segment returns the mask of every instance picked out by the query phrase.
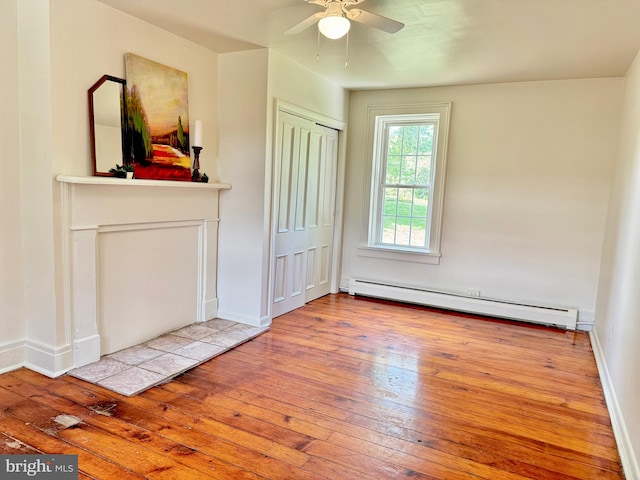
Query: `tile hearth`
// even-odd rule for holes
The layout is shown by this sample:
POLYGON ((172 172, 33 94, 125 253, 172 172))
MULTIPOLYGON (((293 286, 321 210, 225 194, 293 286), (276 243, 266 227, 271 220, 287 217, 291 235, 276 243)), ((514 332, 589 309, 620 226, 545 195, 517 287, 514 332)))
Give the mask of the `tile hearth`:
POLYGON ((69 375, 103 387, 126 396, 132 396, 156 385, 169 381, 176 376, 209 360, 267 331, 269 327, 255 327, 221 319, 214 319, 207 322, 192 324, 166 334, 137 346, 132 347, 104 356, 97 362, 69 371, 69 375))

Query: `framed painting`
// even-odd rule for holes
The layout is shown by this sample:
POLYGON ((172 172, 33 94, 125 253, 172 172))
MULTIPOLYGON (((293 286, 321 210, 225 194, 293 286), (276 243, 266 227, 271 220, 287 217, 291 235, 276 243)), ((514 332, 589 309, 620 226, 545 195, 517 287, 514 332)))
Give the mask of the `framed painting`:
POLYGON ((134 166, 134 176, 138 179, 176 180, 191 181, 191 163, 190 154, 187 73, 161 64, 128 52, 125 56, 127 95, 127 123, 129 159, 134 166))

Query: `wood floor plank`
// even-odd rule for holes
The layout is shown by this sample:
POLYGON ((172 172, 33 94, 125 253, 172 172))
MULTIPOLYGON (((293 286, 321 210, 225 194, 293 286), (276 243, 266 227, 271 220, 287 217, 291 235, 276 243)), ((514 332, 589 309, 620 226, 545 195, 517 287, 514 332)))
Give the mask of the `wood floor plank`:
POLYGON ((444 468, 435 468, 434 475, 421 473, 380 458, 363 454, 349 448, 344 448, 329 442, 321 441, 317 441, 306 447, 306 451, 313 454, 315 457, 327 460, 330 459, 346 468, 354 470, 366 478, 393 479, 405 478, 409 477, 424 480, 428 480, 440 478, 449 478, 452 480, 459 480, 466 477, 461 472, 453 470, 448 470, 444 468))
MULTIPOLYGON (((421 416, 420 411, 412 406, 404 405, 400 402, 384 400, 380 402, 377 390, 371 391, 361 384, 352 391, 329 369, 327 373, 319 375, 316 370, 310 369, 301 372, 299 367, 287 365, 280 361, 271 362, 277 369, 269 374, 272 381, 277 378, 277 382, 290 383, 294 374, 298 375, 296 379, 316 401, 330 404, 339 398, 343 407, 353 411, 364 409, 369 409, 373 415, 394 415, 390 412, 400 412, 399 417, 408 418, 411 414, 421 416), (305 373, 307 378, 302 378, 305 373)), ((489 412, 485 412, 487 408, 475 410, 468 405, 455 405, 451 405, 457 418, 475 424, 490 426, 497 421, 505 423, 506 427, 511 433, 518 434, 524 429, 534 432, 540 440, 559 445, 572 441, 560 432, 561 428, 548 429, 545 425, 529 426, 521 426, 521 420, 527 420, 522 415, 510 416, 499 410, 493 409, 489 412)), ((598 443, 597 447, 604 458, 616 458, 615 444, 611 436, 607 436, 606 440, 609 444, 598 443)), ((593 452, 594 447, 591 442, 584 442, 579 439, 573 439, 574 447, 584 452, 593 452)), ((432 409, 439 405, 446 409, 435 400, 430 403, 432 409)), ((526 392, 525 398, 532 398, 531 393, 526 392)), ((513 394, 512 389, 505 386, 506 391, 513 394)), ((551 402, 555 404, 565 403, 564 402, 551 402)), ((357 384, 357 380, 353 380, 353 384, 357 384)))
MULTIPOLYGON (((555 369, 553 380, 560 379, 568 383, 565 388, 587 396, 598 398, 597 389, 592 392, 588 387, 598 384, 599 380, 596 372, 588 374, 575 372, 573 361, 561 368, 556 360, 542 358, 532 365, 530 361, 526 363, 513 358, 512 364, 505 368, 485 356, 474 355, 472 363, 468 360, 473 354, 469 353, 465 356, 435 352, 428 357, 428 362, 420 359, 420 349, 416 348, 413 356, 406 350, 400 353, 389 350, 381 357, 380 351, 373 348, 365 349, 355 349, 347 347, 334 347, 331 351, 331 359, 333 363, 344 362, 344 357, 351 358, 372 363, 378 362, 383 358, 386 365, 390 368, 404 369, 424 374, 428 374, 442 368, 454 369, 459 368, 474 372, 487 373, 507 379, 517 378, 521 381, 532 383, 549 384, 552 380, 528 372, 529 367, 555 369), (414 358, 415 362, 407 361, 414 358)), ((291 341, 288 337, 278 343, 278 351, 303 355, 314 354, 319 356, 320 346, 326 343, 306 341, 306 346, 318 347, 311 351, 301 351, 299 344, 299 338, 294 337, 291 341)), ((260 345, 256 343, 249 346, 259 350, 260 345)))
MULTIPOLYGON (((419 445, 425 447, 425 454, 432 449, 437 450, 467 459, 499 467, 505 470, 541 480, 563 478, 559 472, 567 470, 567 458, 563 455, 556 455, 552 448, 540 448, 540 444, 529 445, 525 442, 512 442, 503 436, 497 438, 448 427, 439 428, 431 423, 428 433, 405 429, 391 433, 372 419, 350 417, 346 422, 329 418, 312 409, 285 402, 282 394, 277 395, 278 399, 267 396, 267 392, 256 394, 240 390, 233 390, 228 395, 236 395, 248 403, 254 403, 274 411, 279 411, 340 432, 346 433, 375 444, 396 448, 403 451, 406 445, 419 445)), ((578 457, 572 464, 572 474, 576 478, 583 479, 597 472, 596 478, 603 479, 619 478, 618 474, 612 474, 602 468, 584 465, 582 461, 590 458, 578 457)), ((616 467, 615 462, 611 462, 610 466, 616 467)))
MULTIPOLYGON (((127 440, 133 444, 149 449, 158 454, 166 456, 206 476, 223 480, 230 478, 253 480, 262 478, 250 472, 232 466, 227 463, 205 455, 182 444, 174 442, 154 433, 122 420, 115 415, 114 402, 110 399, 100 401, 101 409, 88 407, 67 399, 59 393, 62 391, 52 388, 53 392, 44 388, 52 383, 49 379, 31 376, 32 384, 17 379, 13 382, 13 386, 35 401, 55 408, 77 418, 85 423, 127 440)), ((77 394, 72 394, 72 398, 80 398, 77 394)))
MULTIPOLYGON (((248 433, 262 437, 295 450, 302 450, 304 446, 312 441, 315 437, 293 431, 286 425, 278 425, 258 417, 247 414, 247 410, 232 410, 224 407, 219 396, 207 397, 200 399, 188 396, 176 395, 166 390, 158 390, 148 393, 149 398, 156 398, 161 397, 165 403, 181 410, 191 412, 201 418, 206 418, 248 433)), ((290 459, 299 466, 303 465, 309 459, 305 455, 298 460, 290 459)), ((256 439, 252 438, 250 441, 255 444, 256 439)), ((321 433, 326 437, 326 432, 321 433)))
MULTIPOLYGON (((490 368, 493 374, 500 373, 511 377, 520 374, 519 378, 525 381, 535 380, 544 383, 545 377, 528 376, 526 371, 522 372, 514 372, 508 364, 504 367, 505 362, 509 362, 510 357, 488 357, 485 352, 465 347, 456 354, 443 352, 439 350, 435 351, 430 355, 428 364, 424 362, 419 361, 425 347, 421 345, 413 348, 414 356, 418 361, 415 366, 420 367, 437 369, 445 365, 454 365, 465 361, 465 367, 471 370, 485 370, 490 368), (467 361, 473 356, 473 362, 467 361)), ((577 390, 581 387, 580 383, 590 383, 597 379, 597 372, 593 371, 586 375, 582 372, 576 374, 573 368, 573 358, 565 364, 565 374, 560 374, 570 382, 569 389, 573 388, 577 390)), ((538 354, 532 367, 538 367, 543 364, 547 368, 554 368, 558 370, 563 370, 556 364, 561 360, 556 356, 553 360, 538 354)), ((335 349, 333 353, 362 352, 363 349, 342 348, 340 352, 335 349)), ((412 355, 406 349, 396 357, 405 360, 412 355)), ((386 354, 387 358, 393 358, 394 350, 398 347, 396 342, 386 354)), ((370 351, 379 354, 379 350, 370 346, 370 351)), ((290 346, 297 347, 296 342, 291 342, 290 346)), ((523 362, 524 358, 520 355, 519 362, 523 362)), ((582 395, 590 393, 583 389, 582 395)), ((336 326, 335 330, 340 330, 340 326, 336 326)), ((322 342, 317 341, 316 345, 322 342)))
MULTIPOLYGON (((142 396, 124 399, 118 396, 117 406, 111 411, 120 418, 163 436, 181 443, 193 449, 221 459, 246 470, 271 478, 299 478, 305 480, 318 480, 322 478, 311 473, 307 473, 277 457, 292 459, 299 464, 301 456, 308 457, 301 451, 300 455, 291 457, 292 449, 255 436, 258 441, 256 445, 240 445, 248 438, 239 431, 237 438, 231 433, 232 438, 228 440, 230 430, 220 431, 215 423, 192 412, 182 411, 171 406, 167 403, 150 401, 142 396)), ((86 385, 85 390, 101 399, 101 395, 110 395, 103 388, 93 385, 86 385)), ((84 383, 69 376, 66 380, 72 384, 84 383)))
MULTIPOLYGON (((578 411, 573 418, 569 418, 563 413, 557 413, 558 409, 549 404, 537 403, 530 399, 500 394, 493 392, 494 399, 500 403, 502 410, 511 411, 514 415, 521 416, 523 404, 526 400, 528 417, 534 417, 551 422, 555 425, 560 426, 566 421, 573 431, 578 431, 580 425, 593 432, 593 422, 601 422, 602 426, 596 426, 597 433, 609 435, 611 431, 605 410, 605 415, 585 414, 581 415, 578 411), (517 398, 517 402, 511 408, 508 402, 517 398), (585 417, 583 421, 579 416, 585 417)), ((476 398, 481 398, 488 393, 478 388, 474 388, 467 384, 464 391, 444 388, 448 382, 443 381, 432 374, 429 379, 430 387, 437 387, 436 395, 447 401, 453 401, 462 396, 466 405, 476 405, 476 398)), ((418 366, 414 367, 395 367, 387 370, 390 385, 385 385, 385 390, 398 393, 398 382, 393 381, 396 376, 404 377, 417 373, 422 375, 430 373, 418 366)), ((352 357, 357 360, 359 368, 366 371, 375 368, 375 355, 357 356, 352 357)), ((351 357, 345 359, 343 355, 337 353, 332 355, 331 364, 341 361, 352 376, 354 370, 348 365, 351 357)), ((582 388, 597 391, 599 383, 593 379, 583 384, 582 388)), ((287 355, 302 355, 286 347, 277 349, 278 352, 287 355)), ((315 360, 323 361, 324 357, 316 354, 315 360)), ((572 389, 579 388, 572 384, 572 389)), ((311 363, 308 368, 314 368, 311 363)), ((408 385, 409 390, 414 387, 408 385)), ((479 407, 484 408, 482 402, 479 407)), ((441 368, 448 368, 446 365, 441 368)), ((563 410, 566 407, 560 406, 563 410)), ((492 372, 487 372, 488 376, 492 372)))
POLYGON ((146 477, 164 479, 185 478, 183 479, 213 478, 209 475, 196 471, 174 461, 167 456, 157 453, 143 445, 130 442, 125 438, 113 435, 103 430, 84 423, 80 423, 70 428, 63 427, 53 420, 63 412, 43 405, 30 400, 26 401, 11 408, 11 414, 18 419, 30 423, 40 430, 50 435, 65 441, 73 446, 84 449, 113 463, 117 463, 130 470, 136 470, 146 477))
MULTIPOLYGON (((427 418, 417 415, 405 415, 392 409, 378 410, 376 415, 366 416, 371 414, 371 408, 349 408, 344 401, 332 402, 325 402, 305 388, 303 396, 288 391, 289 381, 281 382, 278 379, 279 372, 270 372, 261 376, 270 379, 266 382, 255 381, 246 386, 258 397, 266 395, 286 399, 286 408, 291 409, 295 406, 311 411, 316 411, 337 421, 348 422, 348 430, 360 425, 372 428, 381 433, 397 436, 402 436, 411 429, 410 425, 417 430, 406 439, 424 438, 434 431, 447 431, 447 437, 457 431, 473 431, 474 435, 483 434, 484 438, 475 444, 482 446, 492 441, 498 447, 514 442, 523 446, 523 456, 531 456, 531 452, 540 452, 546 455, 559 454, 560 458, 571 457, 580 462, 592 463, 600 468, 617 468, 617 460, 610 460, 573 450, 567 452, 564 445, 558 446, 537 439, 509 433, 509 429, 499 428, 475 427, 473 423, 462 421, 455 417, 457 410, 453 408, 453 413, 445 417, 433 413, 427 418), (379 422, 383 417, 385 422, 379 422)), ((186 394, 196 391, 200 385, 207 385, 200 374, 196 372, 185 377, 183 382, 172 387, 186 394), (189 382, 189 377, 198 377, 193 382, 189 382), (193 385, 189 388, 186 381, 193 385)), ((370 431, 365 437, 371 437, 370 431)))
MULTIPOLYGON (((82 382, 72 377, 67 377, 66 381, 50 387, 58 394, 72 397, 88 408, 105 409, 113 416, 151 432, 184 445, 189 448, 220 459, 242 469, 262 475, 272 475, 276 478, 287 477, 314 480, 320 478, 310 473, 299 470, 296 466, 274 457, 291 459, 292 449, 264 440, 251 448, 241 445, 234 440, 245 440, 247 436, 238 431, 238 436, 228 440, 230 428, 221 431, 217 424, 190 412, 184 412, 171 407, 166 403, 151 402, 141 396, 127 398, 111 393, 100 387, 82 382)), ((308 456, 302 452, 296 457, 292 459, 300 465, 300 458, 308 456)), ((258 442, 261 437, 253 436, 258 442)))
POLYGON ((125 397, 72 377, 51 379, 23 368, 0 376, 0 453, 78 453, 81 479, 271 479, 312 480, 358 479, 611 480, 624 479, 589 338, 584 332, 575 332, 339 294, 326 296, 274 320, 270 331, 164 384, 132 397, 125 397), (59 418, 78 420, 70 426, 59 418))
POLYGON ((41 452, 28 445, 25 444, 16 439, 4 434, 5 433, 0 433, 0 454, 13 454, 26 455, 41 454, 44 452, 41 452))
POLYGON ((70 444, 63 440, 44 432, 28 422, 16 418, 4 412, 0 412, 0 423, 2 430, 21 442, 41 452, 59 454, 78 454, 79 470, 93 478, 102 479, 144 479, 145 477, 134 471, 126 469, 86 450, 70 444))
MULTIPOLYGON (((489 378, 498 382, 513 384, 516 373, 512 372, 508 376, 502 375, 494 375, 493 372, 472 369, 464 370, 461 366, 451 367, 442 365, 429 369, 423 369, 418 366, 411 368, 401 368, 391 367, 385 363, 384 371, 386 378, 376 377, 372 379, 371 372, 376 366, 375 361, 359 359, 355 364, 351 358, 337 354, 333 354, 331 359, 327 359, 324 355, 299 354, 292 350, 284 348, 278 348, 271 352, 275 360, 281 359, 280 365, 287 363, 287 359, 292 355, 306 360, 305 367, 318 371, 320 375, 334 375, 339 378, 351 382, 355 379, 360 382, 386 388, 391 393, 402 393, 399 386, 404 386, 409 390, 414 389, 416 385, 395 381, 399 377, 411 377, 417 374, 430 377, 430 382, 447 375, 469 375, 473 380, 489 378)), ((580 385, 567 385, 566 391, 573 392, 575 401, 582 400, 590 403, 594 402, 580 395, 580 385)), ((551 391, 557 383, 557 379, 554 384, 550 381, 544 383, 532 381, 528 386, 538 386, 540 390, 551 391)), ((598 383, 592 379, 581 386, 583 390, 597 390, 598 383)), ((600 408, 601 398, 594 397, 595 405, 600 408)), ((521 385, 527 385, 524 379, 516 382, 521 385)), ((566 402, 555 401, 554 404, 565 404, 566 402)), ((462 381, 467 386, 471 385, 471 382, 462 381)), ((245 353, 251 353, 250 349, 244 349, 245 353)), ((602 415, 606 419, 606 410, 604 410, 602 415)), ((517 399, 523 399, 519 395, 517 399)))

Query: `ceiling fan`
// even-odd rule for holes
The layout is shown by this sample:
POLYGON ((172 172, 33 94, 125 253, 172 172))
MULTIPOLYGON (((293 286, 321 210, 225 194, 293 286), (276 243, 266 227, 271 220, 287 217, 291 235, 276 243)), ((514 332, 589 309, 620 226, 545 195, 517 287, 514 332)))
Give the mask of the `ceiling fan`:
POLYGON ((357 8, 347 8, 361 3, 366 0, 304 0, 308 3, 318 5, 326 10, 314 14, 285 32, 287 34, 296 34, 317 23, 320 32, 329 39, 338 39, 345 35, 350 29, 350 20, 370 26, 379 29, 388 33, 395 33, 403 28, 404 24, 392 19, 357 8))

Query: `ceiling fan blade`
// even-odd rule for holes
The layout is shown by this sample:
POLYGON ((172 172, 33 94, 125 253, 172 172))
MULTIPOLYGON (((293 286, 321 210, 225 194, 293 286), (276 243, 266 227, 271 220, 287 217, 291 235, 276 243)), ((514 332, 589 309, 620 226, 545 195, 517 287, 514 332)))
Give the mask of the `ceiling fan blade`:
POLYGON ((285 34, 297 34, 308 28, 318 22, 322 18, 326 15, 326 12, 318 12, 304 20, 285 32, 285 34))
POLYGON ((403 23, 394 20, 383 16, 359 9, 349 9, 346 13, 348 19, 379 29, 388 33, 396 33, 404 27, 403 23))

